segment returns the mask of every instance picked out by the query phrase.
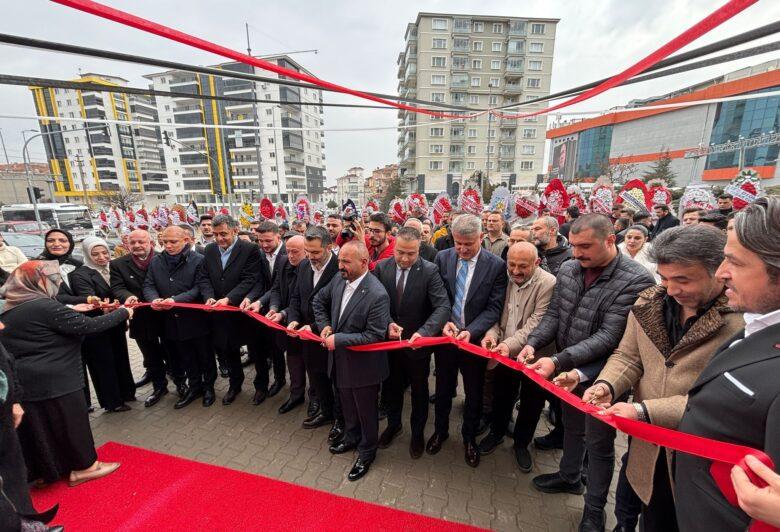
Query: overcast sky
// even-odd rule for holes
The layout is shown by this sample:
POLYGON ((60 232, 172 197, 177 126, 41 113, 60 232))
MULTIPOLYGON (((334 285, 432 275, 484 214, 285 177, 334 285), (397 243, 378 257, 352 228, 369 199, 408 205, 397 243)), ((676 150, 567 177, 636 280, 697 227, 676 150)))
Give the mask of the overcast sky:
MULTIPOLYGON (((554 92, 617 73, 694 24, 726 1, 705 0, 540 0, 422 1, 396 0, 392 3, 349 0, 309 1, 191 0, 187 2, 164 0, 109 0, 108 4, 235 49, 245 50, 244 21, 248 22, 255 55, 317 48, 318 52, 292 56, 320 78, 358 89, 389 93, 397 92, 396 59, 403 47, 406 24, 415 20, 418 11, 507 16, 559 18, 551 88, 554 92)), ((219 57, 43 0, 4 1, 0 32, 155 57, 199 65, 222 63, 219 57)), ((137 87, 147 86, 142 75, 155 70, 138 65, 4 46, 0 50, 0 73, 66 79, 77 77, 79 69, 124 77, 137 87)), ((350 167, 358 165, 370 169, 396 161, 396 131, 325 134, 328 182, 332 183, 350 167)), ((661 94, 749 65, 780 57, 778 52, 614 90, 570 109, 579 111, 605 109, 638 98, 661 94)), ((780 1, 762 0, 687 47, 703 45, 780 19, 780 1)), ((325 127, 396 126, 396 112, 388 110, 325 108, 325 127)), ((31 93, 24 87, 0 86, 0 114, 35 115, 31 93)), ((0 119, 0 126, 12 162, 21 160, 22 130, 38 127, 35 121, 0 119)), ((325 93, 325 102, 358 102, 355 98, 325 93)), ((36 143, 31 150, 33 160, 46 160, 42 143, 36 143)), ((772 37, 757 42, 773 42, 772 37)))

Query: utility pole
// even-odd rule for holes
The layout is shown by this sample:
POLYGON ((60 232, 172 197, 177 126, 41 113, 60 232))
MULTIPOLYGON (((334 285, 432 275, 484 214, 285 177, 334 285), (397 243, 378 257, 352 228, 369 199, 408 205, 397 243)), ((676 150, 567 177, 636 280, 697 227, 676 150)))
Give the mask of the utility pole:
MULTIPOLYGON (((32 181, 31 171, 27 149, 29 142, 35 138, 41 136, 41 133, 33 136, 29 139, 25 139, 22 152, 23 156, 24 168, 27 181, 27 190, 33 205, 36 222, 39 232, 43 232, 38 204, 32 181)), ((23 136, 24 138, 24 131, 23 136)))
MULTIPOLYGON (((490 186, 490 175, 491 153, 491 142, 492 124, 492 120, 494 116, 491 112, 487 112, 488 126, 488 131, 487 154, 486 175, 488 186, 490 186)), ((492 93, 492 89, 493 88, 489 87, 489 103, 492 93)), ((480 194, 483 194, 484 184, 481 184, 480 194)))
POLYGON ((2 130, 0 130, 0 144, 2 144, 2 148, 4 153, 5 160, 7 165, 10 165, 10 162, 6 148, 6 147, 2 133, 2 130))
MULTIPOLYGON (((264 193, 263 188, 262 161, 260 141, 259 121, 258 114, 256 88, 256 81, 251 81, 252 110, 254 131, 254 142, 256 154, 256 161, 258 172, 258 194, 259 198, 262 198, 264 193)), ((245 22, 247 45, 247 55, 251 56, 251 50, 248 23, 245 22)))
POLYGON ((79 174, 83 193, 84 203, 91 209, 92 206, 89 197, 87 187, 85 181, 83 163, 83 159, 81 154, 77 154, 75 157, 79 168, 79 174))

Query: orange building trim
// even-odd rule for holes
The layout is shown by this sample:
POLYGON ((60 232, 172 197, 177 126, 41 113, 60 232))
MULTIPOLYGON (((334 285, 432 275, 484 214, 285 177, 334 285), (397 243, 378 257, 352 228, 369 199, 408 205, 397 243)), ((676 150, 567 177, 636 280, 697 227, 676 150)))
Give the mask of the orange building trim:
MULTIPOLYGON (((730 167, 728 168, 710 169, 704 170, 702 177, 702 181, 731 180, 739 173, 739 167, 730 167)), ((774 177, 775 170, 775 166, 771 165, 772 166, 752 166, 748 168, 757 172, 760 177, 764 179, 770 179, 774 177)))
POLYGON ((642 118, 679 110, 684 108, 666 108, 653 110, 651 106, 673 103, 711 99, 733 96, 780 85, 780 70, 773 70, 767 72, 740 79, 713 85, 702 90, 672 98, 657 101, 647 105, 647 109, 640 111, 620 111, 584 120, 570 125, 548 130, 545 137, 549 139, 561 137, 596 127, 627 122, 642 118))
MULTIPOLYGON (((609 159, 609 164, 624 164, 635 163, 650 162, 658 160, 666 152, 658 152, 654 153, 639 154, 614 157, 609 159)), ((670 159, 676 159, 683 158, 686 152, 691 150, 694 148, 687 148, 689 149, 675 150, 671 150, 668 152, 670 159)))

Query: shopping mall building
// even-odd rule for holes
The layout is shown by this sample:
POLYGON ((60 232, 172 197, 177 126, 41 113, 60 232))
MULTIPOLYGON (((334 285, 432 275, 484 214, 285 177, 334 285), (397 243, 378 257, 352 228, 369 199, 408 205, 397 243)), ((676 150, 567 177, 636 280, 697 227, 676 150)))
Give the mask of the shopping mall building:
POLYGON ((621 177, 641 177, 667 150, 671 159, 671 169, 676 175, 676 186, 684 186, 690 182, 704 181, 723 186, 739 172, 741 158, 743 168, 754 169, 764 180, 764 186, 780 184, 780 172, 777 162, 780 145, 776 144, 741 150, 734 150, 697 157, 685 157, 686 153, 703 146, 715 145, 780 131, 780 95, 676 108, 652 109, 657 105, 732 97, 740 95, 780 91, 780 59, 737 71, 663 96, 630 102, 626 109, 582 120, 556 123, 547 132, 547 138, 552 141, 551 158, 548 169, 551 178, 558 177, 567 182, 575 180, 588 182, 604 174, 606 169, 612 168, 613 173, 628 170, 631 175, 621 177))

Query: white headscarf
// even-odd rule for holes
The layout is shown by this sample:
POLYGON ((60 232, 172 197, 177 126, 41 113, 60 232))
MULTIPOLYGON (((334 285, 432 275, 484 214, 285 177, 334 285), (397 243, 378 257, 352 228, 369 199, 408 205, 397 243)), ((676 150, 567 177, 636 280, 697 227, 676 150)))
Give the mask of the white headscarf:
POLYGON ((110 285, 110 276, 109 263, 104 266, 100 266, 93 261, 90 254, 93 248, 100 246, 105 247, 107 251, 111 251, 106 241, 98 237, 91 236, 84 239, 82 243, 82 247, 84 259, 84 265, 99 272, 104 279, 106 283, 110 285))

